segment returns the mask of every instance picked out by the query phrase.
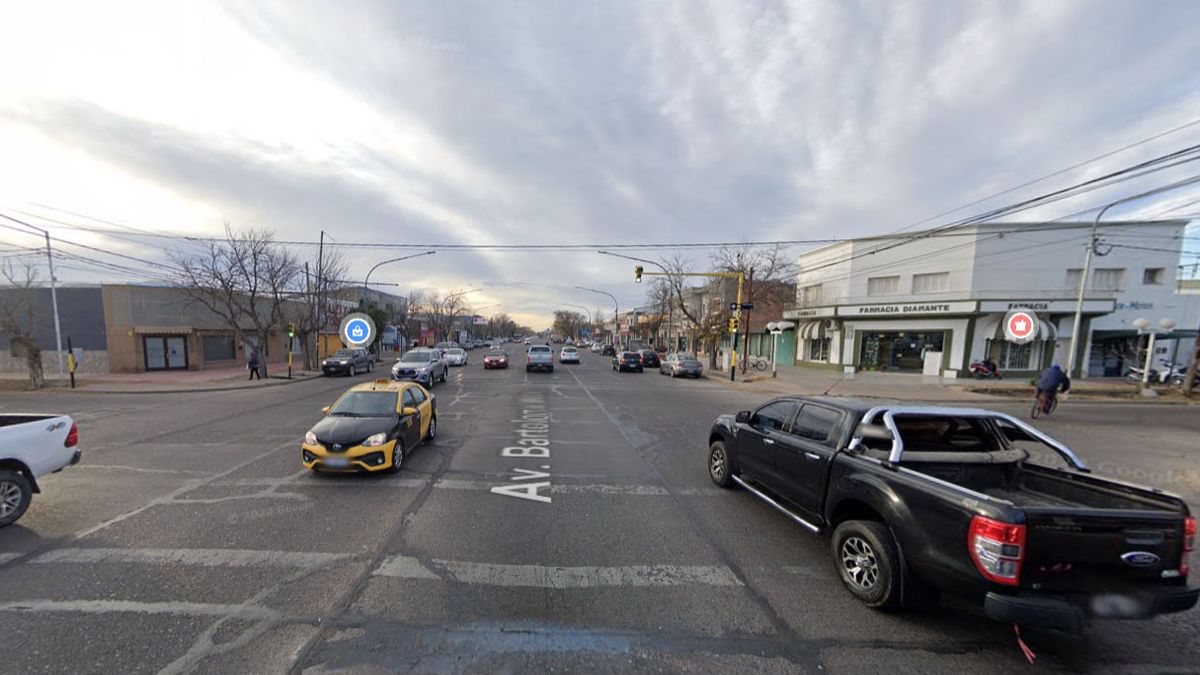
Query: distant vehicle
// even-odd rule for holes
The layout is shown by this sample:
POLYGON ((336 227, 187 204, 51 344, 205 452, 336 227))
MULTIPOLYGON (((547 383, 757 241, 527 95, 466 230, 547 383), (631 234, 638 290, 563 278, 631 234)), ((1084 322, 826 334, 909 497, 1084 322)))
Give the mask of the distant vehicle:
POLYGON ((37 479, 47 474, 57 472, 80 461, 81 452, 78 448, 78 429, 71 417, 64 415, 36 414, 0 414, 0 528, 16 522, 28 509, 34 493, 40 492, 37 479))
POLYGON ((508 355, 502 348, 494 347, 484 356, 483 363, 485 369, 492 369, 494 368, 507 369, 509 360, 508 355))
POLYGON ((669 375, 672 377, 689 376, 696 378, 701 378, 703 369, 701 362, 696 358, 689 355, 673 353, 668 355, 662 362, 659 368, 660 374, 669 375))
POLYGON ((1184 500, 1164 492, 1094 475, 1068 447, 1012 415, 978 409, 910 406, 903 403, 833 397, 787 397, 769 401, 755 409, 718 416, 711 429, 706 469, 718 487, 741 487, 815 534, 830 533, 829 549, 846 591, 868 607, 887 611, 930 602, 945 591, 981 602, 984 614, 1002 623, 1079 633, 1088 617, 1133 619, 1186 610, 1196 605, 1200 589, 1187 585, 1188 559, 1195 547, 1196 521, 1184 500), (1031 447, 1057 456, 1057 467, 1031 460, 1031 447))
POLYGON ((635 371, 640 373, 644 371, 641 355, 638 351, 624 351, 612 358, 612 369, 619 372, 631 371, 635 371))
POLYGON ((544 345, 532 345, 527 351, 526 371, 540 370, 544 369, 551 373, 554 369, 553 354, 551 347, 544 345))
POLYGON ((446 358, 449 366, 463 366, 467 365, 469 357, 465 350, 461 348, 451 348, 446 351, 446 358))
POLYGON ((560 353, 560 362, 565 364, 568 363, 572 363, 576 364, 580 363, 580 356, 578 350, 572 346, 564 346, 560 353))
POLYGON ((335 374, 344 374, 348 376, 354 376, 361 372, 373 372, 374 359, 368 350, 361 348, 345 348, 338 350, 320 363, 324 376, 331 376, 335 374))
POLYGON ((384 379, 357 385, 343 393, 334 404, 323 409, 325 417, 307 432, 301 445, 303 466, 313 471, 333 471, 398 472, 405 457, 422 442, 433 442, 437 432, 437 406, 435 397, 418 384, 397 382, 384 379))
POLYGON ((616 356, 616 351, 614 346, 610 344, 602 345, 601 352, 602 356, 616 356))
POLYGON ((526 345, 530 345, 531 343, 531 338, 527 337, 525 337, 523 343, 526 345))
POLYGON ((652 349, 643 349, 638 351, 642 358, 643 366, 646 368, 658 368, 661 364, 661 360, 657 352, 652 349))
POLYGON ((430 390, 436 381, 446 382, 447 376, 447 365, 443 360, 440 352, 433 349, 417 349, 407 352, 401 356, 392 369, 392 379, 399 380, 409 380, 419 382, 430 390))
POLYGON ((440 342, 433 347, 444 352, 452 348, 460 348, 463 346, 458 343, 459 342, 450 341, 440 342))

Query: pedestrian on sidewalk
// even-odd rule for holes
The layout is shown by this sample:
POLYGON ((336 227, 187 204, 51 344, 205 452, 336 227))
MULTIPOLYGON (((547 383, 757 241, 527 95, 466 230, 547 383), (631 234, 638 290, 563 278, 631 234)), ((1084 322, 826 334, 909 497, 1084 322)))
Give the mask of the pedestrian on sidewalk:
POLYGON ((248 365, 250 371, 249 380, 253 380, 256 376, 261 380, 262 378, 260 370, 261 364, 261 356, 259 348, 254 348, 249 358, 248 365))

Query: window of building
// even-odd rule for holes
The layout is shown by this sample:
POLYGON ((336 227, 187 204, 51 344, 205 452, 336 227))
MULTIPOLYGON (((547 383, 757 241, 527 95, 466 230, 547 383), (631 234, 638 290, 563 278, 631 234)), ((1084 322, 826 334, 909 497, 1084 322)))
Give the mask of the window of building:
POLYGON ((1082 269, 1077 268, 1075 269, 1068 269, 1066 273, 1065 286, 1068 289, 1078 291, 1080 284, 1080 280, 1082 272, 1082 269))
POLYGON ((1091 287, 1095 290, 1109 290, 1113 291, 1120 290, 1125 270, 1122 268, 1098 268, 1093 273, 1091 287))
POLYGON ((1001 371, 1007 370, 1032 370, 1036 369, 1035 351, 1037 352, 1036 356, 1040 356, 1040 348, 1035 350, 1035 346, 1039 345, 1038 341, 1022 344, 1011 343, 1006 340, 989 340, 986 351, 997 364, 1001 371))
POLYGON ((867 296, 874 296, 893 295, 899 293, 900 287, 900 276, 888 276, 884 277, 868 277, 867 296))
POLYGON ((1165 269, 1163 268, 1145 268, 1143 275, 1143 285, 1163 285, 1165 269))
POLYGON ((936 273, 914 274, 912 280, 912 290, 913 294, 940 292, 949 290, 949 272, 940 272, 936 273))
POLYGON ((831 339, 828 338, 809 339, 809 360, 814 361, 828 361, 831 339))
POLYGON ((215 361, 232 360, 236 358, 234 337, 227 335, 205 335, 202 339, 202 345, 204 360, 207 362, 215 361))
POLYGON ((801 287, 801 305, 806 307, 817 306, 822 302, 822 296, 823 286, 819 284, 801 287))

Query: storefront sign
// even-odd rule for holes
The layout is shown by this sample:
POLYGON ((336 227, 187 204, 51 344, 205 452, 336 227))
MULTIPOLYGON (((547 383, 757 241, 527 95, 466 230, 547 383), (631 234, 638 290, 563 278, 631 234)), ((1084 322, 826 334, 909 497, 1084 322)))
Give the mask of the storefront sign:
POLYGON ((788 319, 818 318, 825 317, 831 317, 835 315, 835 308, 831 306, 829 307, 805 308, 798 308, 788 309, 783 312, 783 318, 788 319))
MULTIPOLYGON (((1016 300, 982 301, 980 305, 980 312, 1007 312, 1014 309, 1028 309, 1037 312, 1059 312, 1063 313, 1074 312, 1076 300, 1016 300)), ((1083 304, 1083 313, 1105 313, 1113 311, 1115 301, 1109 300, 1086 300, 1083 304)))
POLYGON ((925 315, 958 314, 975 312, 977 305, 975 301, 959 301, 957 302, 933 302, 843 306, 837 307, 837 315, 865 317, 876 316, 925 315))

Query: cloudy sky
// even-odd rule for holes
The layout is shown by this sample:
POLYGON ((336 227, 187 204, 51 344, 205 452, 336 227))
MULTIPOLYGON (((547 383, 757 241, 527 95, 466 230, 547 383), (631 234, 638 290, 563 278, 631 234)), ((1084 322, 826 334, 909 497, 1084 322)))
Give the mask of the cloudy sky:
MULTIPOLYGON (((397 2, 390 0, 243 2, 41 2, 0 6, 0 210, 50 229, 64 239, 146 259, 166 261, 164 247, 189 245, 134 233, 215 234, 223 224, 272 227, 286 240, 315 240, 324 229, 334 241, 421 244, 645 244, 840 237, 887 232, 1200 118, 1200 2, 745 2, 397 2)), ((540 325, 560 302, 609 307, 609 300, 572 289, 576 284, 606 289, 629 307, 642 299, 628 263, 589 252, 446 251, 417 261, 381 268, 377 280, 435 289, 480 287, 471 300, 540 325)), ((1199 124, 955 215, 1032 195, 1200 142, 1199 124)), ((132 275, 79 260, 65 263, 60 277, 74 281, 126 278, 132 275)), ((1035 212, 1028 217, 1058 217, 1136 189, 1130 185, 1035 212)), ((352 250, 358 270, 404 252, 352 250)), ((0 229, 1 256, 37 241, 0 229)), ((1200 196, 1192 192, 1143 209, 1156 214, 1200 196)), ((63 247, 103 262, 139 266, 128 259, 63 247)), ((1154 184, 1200 172, 1194 165, 1153 178, 1154 184)), ((657 258, 675 251, 642 251, 634 254, 657 258)))

